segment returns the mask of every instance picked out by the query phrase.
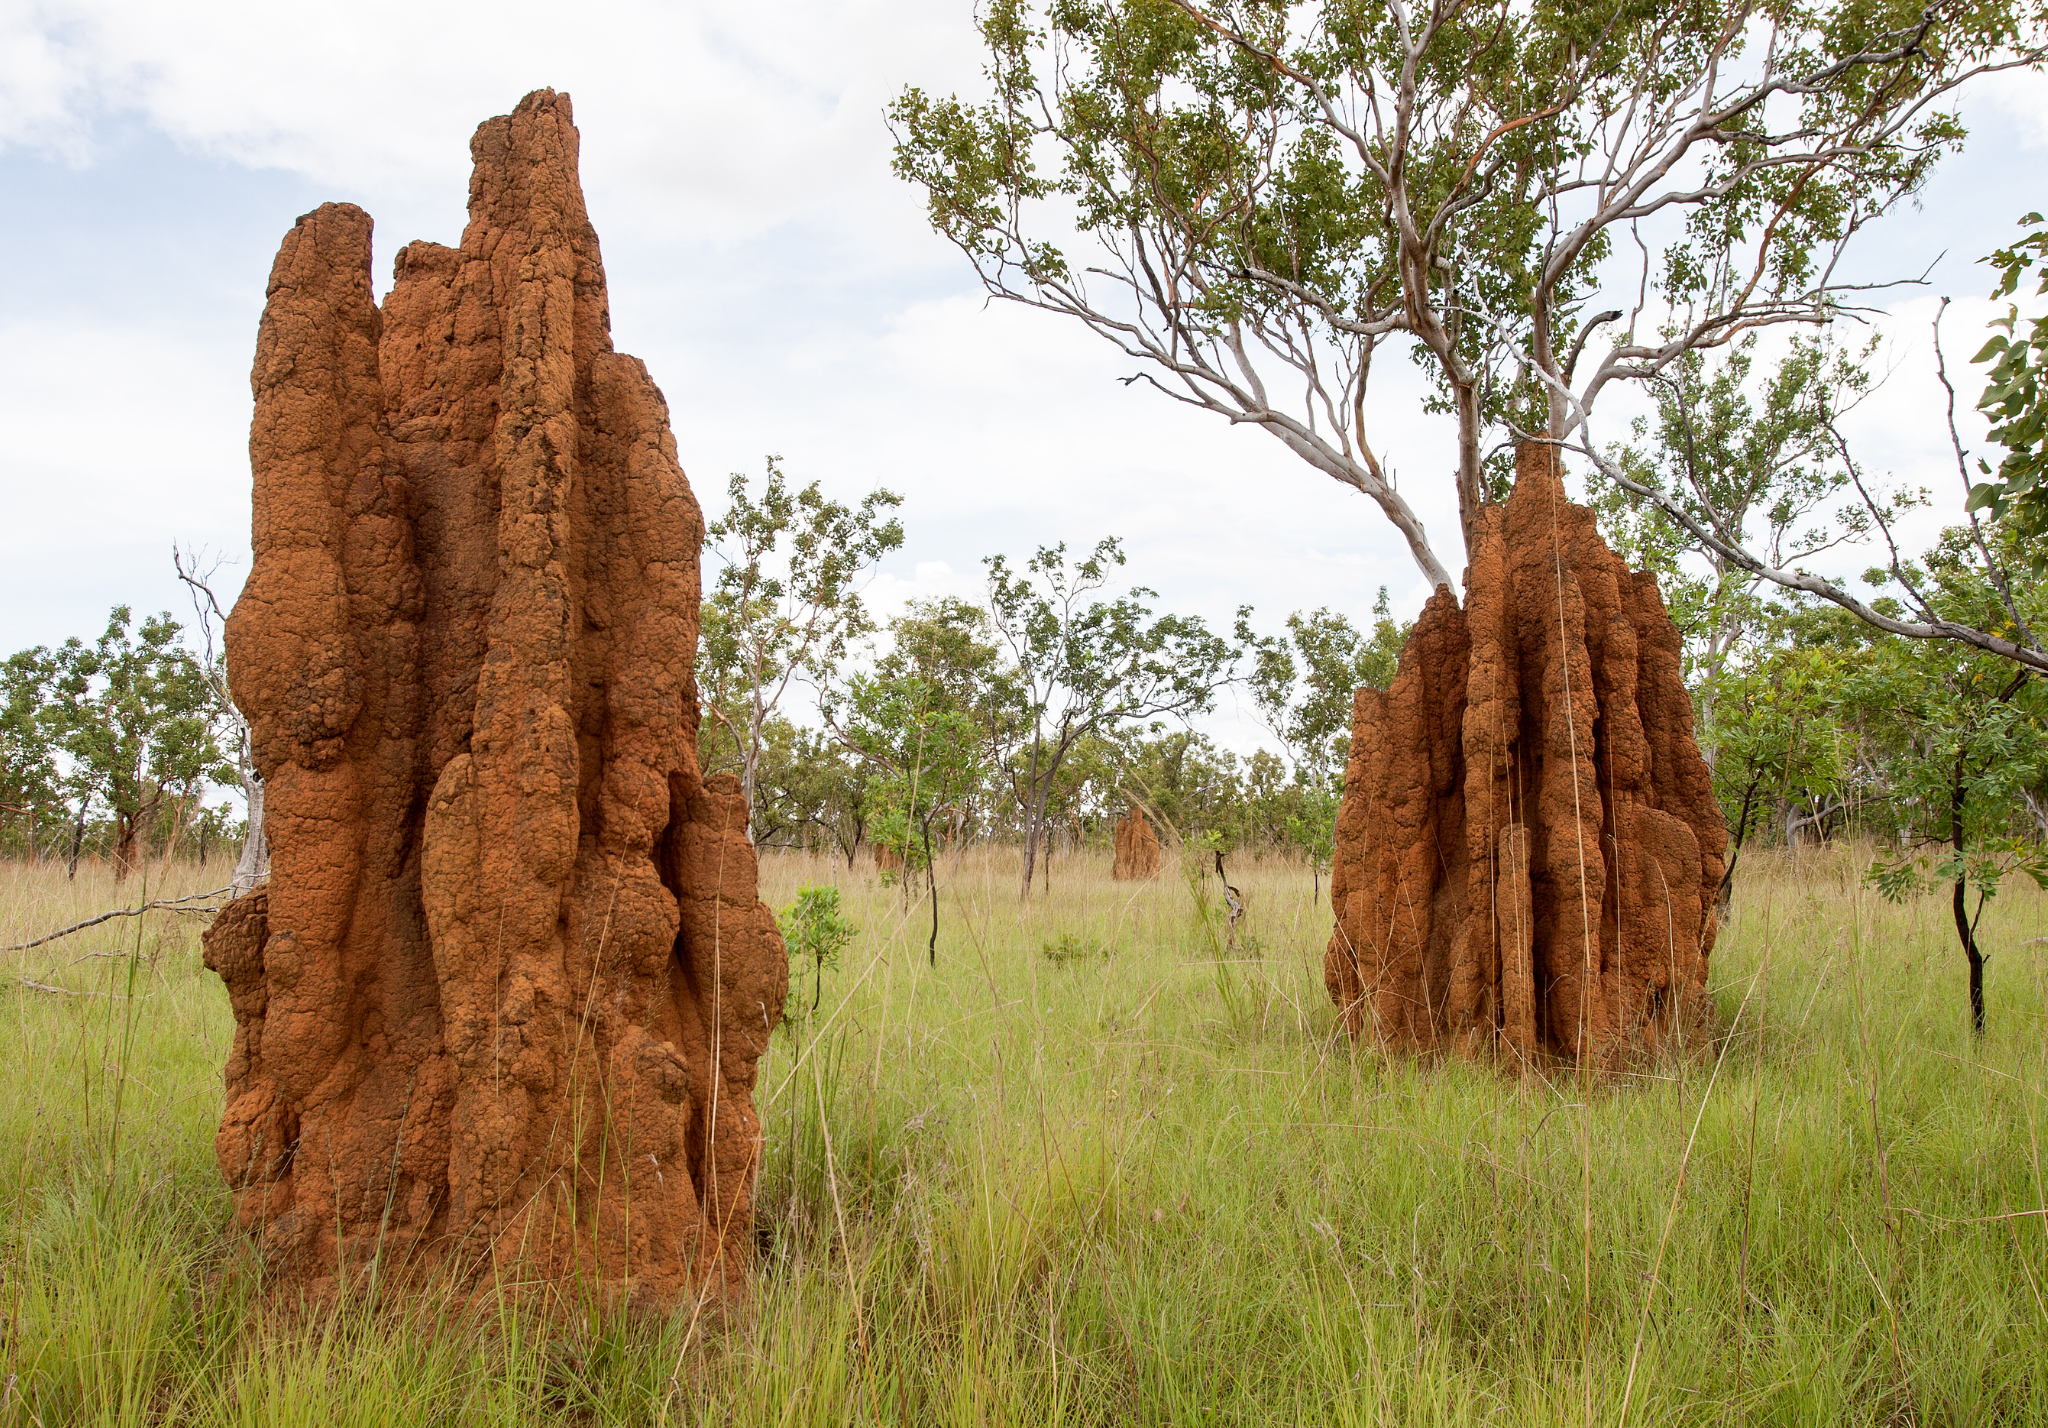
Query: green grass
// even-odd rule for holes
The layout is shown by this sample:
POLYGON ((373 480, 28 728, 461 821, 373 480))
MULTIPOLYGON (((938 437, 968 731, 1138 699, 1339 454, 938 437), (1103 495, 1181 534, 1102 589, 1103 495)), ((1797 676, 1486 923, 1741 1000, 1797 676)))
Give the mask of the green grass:
MULTIPOLYGON (((1766 1423, 2048 1423, 2048 943, 2048 896, 2019 890, 1991 905, 1990 1035, 1968 1037, 1962 966, 1941 898, 1894 909, 1858 888, 1864 857, 1849 851, 1745 860, 1747 880, 1713 962, 1723 1038, 1625 1082, 1518 1080, 1481 1065, 1388 1059, 1336 1036, 1319 969, 1326 924, 1303 868, 1235 861, 1251 916, 1233 952, 1199 883, 1114 884, 1104 861, 1060 860, 1048 896, 1018 905, 1013 856, 947 861, 937 969, 926 966, 927 904, 822 861, 771 859, 763 895, 780 907, 802 882, 837 882, 861 934, 823 984, 820 1008, 763 1063, 762 1264, 748 1302, 648 1321, 582 1301, 365 1300, 311 1313, 265 1305, 212 1164, 211 1137, 231 1024, 221 986, 198 965, 197 917, 126 919, 0 962, 0 1424, 94 1424, 1587 1423, 1766 1423)), ((0 942, 116 904, 102 873, 0 868, 0 942)), ((207 886, 181 868, 150 895, 207 886)))

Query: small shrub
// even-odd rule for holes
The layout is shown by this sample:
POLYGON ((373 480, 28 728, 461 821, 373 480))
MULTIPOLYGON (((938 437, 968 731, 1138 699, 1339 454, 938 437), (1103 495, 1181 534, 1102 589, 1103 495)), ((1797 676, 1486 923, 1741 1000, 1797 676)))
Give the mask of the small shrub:
POLYGON ((1065 965, 1084 960, 1101 958, 1107 955, 1107 947, 1098 939, 1082 937, 1072 932, 1066 932, 1042 943, 1041 950, 1046 959, 1056 965, 1065 965))
POLYGON ((824 970, 837 967, 844 947, 857 935, 858 928, 840 916, 840 890, 834 886, 801 886, 794 901, 778 913, 778 922, 792 965, 790 992, 784 1011, 784 1022, 793 1026, 815 1011, 820 1003, 824 970), (807 960, 811 965, 812 995, 808 1009, 803 1005, 799 984, 799 966, 807 960))

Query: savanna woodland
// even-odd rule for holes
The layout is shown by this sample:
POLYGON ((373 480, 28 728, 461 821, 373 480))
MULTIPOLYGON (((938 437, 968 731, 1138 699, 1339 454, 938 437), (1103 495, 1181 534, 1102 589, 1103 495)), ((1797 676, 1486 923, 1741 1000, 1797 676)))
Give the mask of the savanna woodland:
MULTIPOLYGON (((637 361, 612 352, 566 98, 543 90, 479 130, 464 247, 413 244, 377 308, 362 210, 329 204, 286 237, 257 344, 253 566, 167 551, 191 603, 12 654, 0 676, 0 989, 10 1050, 0 1171, 0 1424, 2048 1423, 2048 222, 2048 186, 2010 174, 2011 230, 1986 235, 1967 290, 2002 316, 1902 330, 1887 306, 1927 287, 1871 242, 1967 144, 1965 94, 2048 60, 2048 10, 2026 3, 985 0, 980 74, 904 74, 886 115, 900 179, 988 296, 1101 338, 1138 390, 1275 439, 1395 531, 1435 599, 1404 619, 1405 568, 1298 610, 1175 611, 1112 532, 978 556, 981 592, 880 607, 871 588, 921 514, 891 489, 847 493, 806 459, 686 487, 663 403, 637 361), (1517 1041, 1511 967, 1455 1039, 1419 1044, 1341 990, 1362 956, 1340 918, 1416 817, 1450 818, 1479 730, 1440 670, 1484 669, 1481 569, 1514 562, 1516 473, 1556 471, 1629 575, 1599 658, 1523 679, 1524 744, 1552 706, 1590 711, 1558 737, 1606 786, 1571 785, 1587 977, 1647 814, 1623 805, 1616 649, 1679 692, 1654 760, 1680 760, 1714 826, 1676 835, 1702 899, 1684 978, 1646 991, 1658 1036, 1595 1051, 1587 1021, 1517 1041), (1857 440, 1859 410, 1900 398, 1902 343, 1930 350, 1944 460, 1906 468, 1857 440), (1452 461, 1398 485, 1381 434, 1413 368, 1452 461), (1387 731, 1427 725, 1437 761, 1402 795, 1387 731), (1416 482, 1440 482, 1457 528, 1425 530, 1416 482), (1256 716, 1258 745, 1222 734, 1224 705, 1256 716)), ((1422 900, 1493 930, 1557 892, 1535 799, 1499 832, 1493 912, 1425 869, 1422 900)), ((1555 581, 1553 636, 1595 637, 1560 544, 1526 558, 1555 581)), ((1548 997, 1541 929, 1497 935, 1548 997)))

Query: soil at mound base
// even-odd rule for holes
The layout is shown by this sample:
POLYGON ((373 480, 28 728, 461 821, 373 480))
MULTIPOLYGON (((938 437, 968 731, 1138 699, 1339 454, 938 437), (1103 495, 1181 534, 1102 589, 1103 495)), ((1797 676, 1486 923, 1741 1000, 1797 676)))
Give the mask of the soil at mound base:
POLYGON ((1115 828, 1115 848, 1112 875, 1115 880, 1143 880, 1157 877, 1161 863, 1161 847, 1157 834, 1143 811, 1134 804, 1115 828))
POLYGON ((1325 981, 1351 1032, 1405 1048, 1502 1049, 1524 1057, 1591 1055, 1608 1065, 1681 1029, 1704 989, 1727 838, 1680 674, 1680 640, 1649 573, 1632 573, 1599 537, 1592 511, 1567 502, 1554 448, 1533 442, 1518 449, 1516 486, 1507 502, 1484 511, 1467 573, 1464 609, 1441 587, 1418 619, 1388 691, 1359 690, 1331 881, 1337 925, 1325 956, 1325 981))
POLYGON ((407 245, 381 311, 371 296, 371 218, 337 203, 300 218, 273 266, 253 371, 254 568, 227 627, 230 670, 266 786, 271 883, 223 911, 207 938, 208 962, 227 982, 237 1022, 217 1151, 244 1225, 284 1281, 317 1290, 365 1259, 583 1276, 661 1305, 744 1264, 760 1138, 751 1085, 785 995, 788 966, 772 915, 761 903, 737 780, 699 777, 695 683, 702 517, 677 461, 664 402, 639 360, 612 351, 604 274, 577 176, 578 137, 567 96, 541 90, 475 132, 468 222, 460 247, 407 245))

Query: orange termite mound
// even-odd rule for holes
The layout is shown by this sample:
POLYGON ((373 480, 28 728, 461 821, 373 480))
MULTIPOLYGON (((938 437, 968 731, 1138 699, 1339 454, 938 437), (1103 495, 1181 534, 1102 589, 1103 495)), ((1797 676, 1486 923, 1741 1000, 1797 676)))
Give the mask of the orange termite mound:
POLYGON ((1337 925, 1325 957, 1326 984, 1351 1033, 1405 1049, 1502 1050, 1523 1059, 1583 1057, 1610 1066, 1675 1034, 1701 1007, 1727 838, 1680 674, 1680 639, 1649 573, 1631 573, 1599 536, 1592 511, 1567 502, 1554 447, 1529 442, 1518 449, 1516 485, 1508 501, 1486 510, 1471 554, 1464 610, 1441 587, 1418 619, 1388 691, 1359 690, 1331 882, 1337 925))
POLYGON ((1161 862, 1161 846, 1156 832, 1142 810, 1133 803, 1115 829, 1115 848, 1112 874, 1115 880, 1148 880, 1158 876, 1161 862))
POLYGON ((382 310, 372 299, 370 217, 335 203, 300 218, 274 261, 253 371, 254 569, 227 625, 230 667, 266 788, 271 883, 224 910, 207 936, 207 962, 226 980, 237 1022, 217 1151, 238 1212, 282 1283, 321 1293, 370 1260, 465 1274, 488 1266, 601 1285, 653 1306, 728 1280, 745 1266, 760 1128, 751 1097, 756 1067, 785 998, 787 962, 772 915, 761 903, 737 780, 700 777, 697 755, 700 512, 678 463, 664 402, 639 360, 612 351, 604 274, 579 184, 569 97, 541 90, 475 132, 468 222, 460 247, 407 245, 382 310))

